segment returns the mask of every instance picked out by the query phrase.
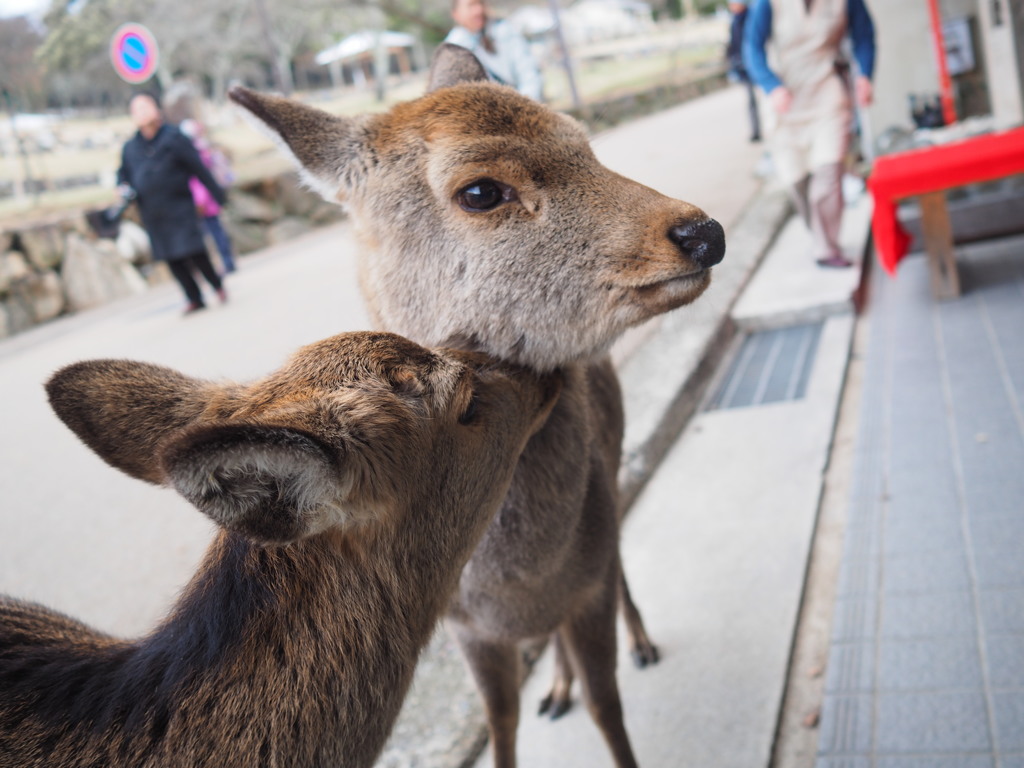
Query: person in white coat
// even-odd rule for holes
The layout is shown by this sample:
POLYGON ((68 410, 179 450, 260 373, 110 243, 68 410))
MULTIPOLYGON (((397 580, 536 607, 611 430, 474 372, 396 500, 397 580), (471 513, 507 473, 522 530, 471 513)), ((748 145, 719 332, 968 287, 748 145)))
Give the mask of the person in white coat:
POLYGON ((765 92, 778 120, 771 141, 772 159, 781 181, 790 188, 795 206, 811 230, 813 255, 823 267, 849 267, 853 263, 842 254, 839 237, 843 206, 842 188, 843 166, 852 127, 853 113, 848 79, 849 65, 843 58, 841 48, 845 37, 850 36, 857 71, 853 84, 854 96, 861 107, 871 104, 875 49, 874 26, 863 0, 753 0, 744 33, 743 56, 749 76, 765 92), (766 49, 770 40, 774 59, 770 67, 766 49))
POLYGON ((455 25, 444 41, 471 50, 483 66, 492 80, 514 87, 522 94, 539 101, 543 99, 543 80, 538 66, 525 39, 512 25, 505 21, 490 21, 485 3, 481 0, 453 0, 451 15, 455 25))

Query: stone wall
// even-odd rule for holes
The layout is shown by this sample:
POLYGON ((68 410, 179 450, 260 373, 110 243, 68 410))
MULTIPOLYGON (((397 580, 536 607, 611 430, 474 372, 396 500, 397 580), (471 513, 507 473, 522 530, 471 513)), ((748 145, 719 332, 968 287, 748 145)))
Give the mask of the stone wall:
MULTIPOLYGON (((135 209, 130 209, 122 222, 117 239, 99 239, 87 224, 84 210, 0 230, 0 338, 16 334, 53 318, 95 307, 117 299, 145 292, 151 286, 171 279, 166 265, 151 260, 148 237, 139 225, 135 209)), ((220 216, 232 239, 236 257, 291 239, 315 227, 342 219, 342 208, 326 202, 299 184, 296 174, 291 173, 230 189, 228 204, 220 216)), ((208 247, 216 263, 216 249, 211 242, 208 247)))

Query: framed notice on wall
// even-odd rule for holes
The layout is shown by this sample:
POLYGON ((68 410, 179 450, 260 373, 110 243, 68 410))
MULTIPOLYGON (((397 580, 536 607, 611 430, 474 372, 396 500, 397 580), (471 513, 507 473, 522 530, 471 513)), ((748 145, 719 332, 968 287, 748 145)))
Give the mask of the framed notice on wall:
POLYGON ((943 39, 948 71, 951 76, 960 75, 972 71, 975 67, 975 60, 969 20, 966 16, 945 20, 942 25, 943 39))

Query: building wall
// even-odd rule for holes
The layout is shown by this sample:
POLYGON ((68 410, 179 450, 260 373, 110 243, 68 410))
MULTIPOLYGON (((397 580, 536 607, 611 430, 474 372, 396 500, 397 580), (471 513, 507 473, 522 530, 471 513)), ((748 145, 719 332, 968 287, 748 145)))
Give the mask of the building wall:
POLYGON ((999 127, 1009 127, 1024 122, 1024 94, 1022 90, 1022 63, 1019 58, 1021 38, 1024 33, 1024 2, 1020 0, 997 0, 999 6, 997 19, 993 6, 997 3, 986 2, 980 3, 979 24, 988 62, 988 72, 1004 75, 989 78, 989 91, 993 115, 999 127))
POLYGON ((891 127, 913 128, 907 96, 911 94, 938 94, 938 73, 930 28, 927 4, 922 0, 866 0, 875 24, 877 52, 874 82, 875 90, 874 106, 868 111, 875 136, 891 127))
MULTIPOLYGON (((910 94, 937 94, 939 90, 938 68, 926 0, 866 0, 875 22, 878 51, 875 79, 875 103, 869 114, 875 136, 892 126, 913 128, 907 99, 910 94)), ((986 89, 985 100, 973 99, 967 106, 982 104, 984 112, 990 110, 1000 126, 1024 123, 1024 14, 1024 0, 939 0, 941 18, 971 17, 975 33, 976 72, 962 77, 961 89, 986 89), (993 2, 1001 5, 1002 25, 996 26, 993 22, 993 2)))

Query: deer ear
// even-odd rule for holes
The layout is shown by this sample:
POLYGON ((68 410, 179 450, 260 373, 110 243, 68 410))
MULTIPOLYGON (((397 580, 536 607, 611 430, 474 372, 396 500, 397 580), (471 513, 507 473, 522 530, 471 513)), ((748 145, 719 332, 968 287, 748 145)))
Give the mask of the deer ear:
POLYGON ((220 526, 260 542, 286 543, 326 529, 329 525, 343 523, 347 516, 342 507, 352 482, 336 452, 313 435, 287 427, 244 424, 219 423, 195 426, 176 436, 162 448, 161 461, 165 473, 174 488, 220 526))
POLYGON ((472 52, 463 47, 448 43, 443 43, 435 53, 431 66, 427 94, 441 88, 465 83, 485 81, 489 79, 486 71, 480 62, 472 52))
POLYGON ((284 151, 292 156, 305 182, 330 202, 338 202, 339 193, 352 187, 355 180, 366 173, 366 139, 363 124, 359 118, 343 118, 293 100, 256 92, 236 85, 228 93, 229 98, 253 116, 284 151))
POLYGON ((107 463, 136 478, 158 484, 164 481, 157 460, 157 445, 170 433, 186 426, 198 417, 205 407, 213 385, 187 377, 171 369, 155 365, 121 360, 95 360, 77 363, 61 369, 51 377, 46 386, 50 404, 60 419, 85 443, 107 463))

